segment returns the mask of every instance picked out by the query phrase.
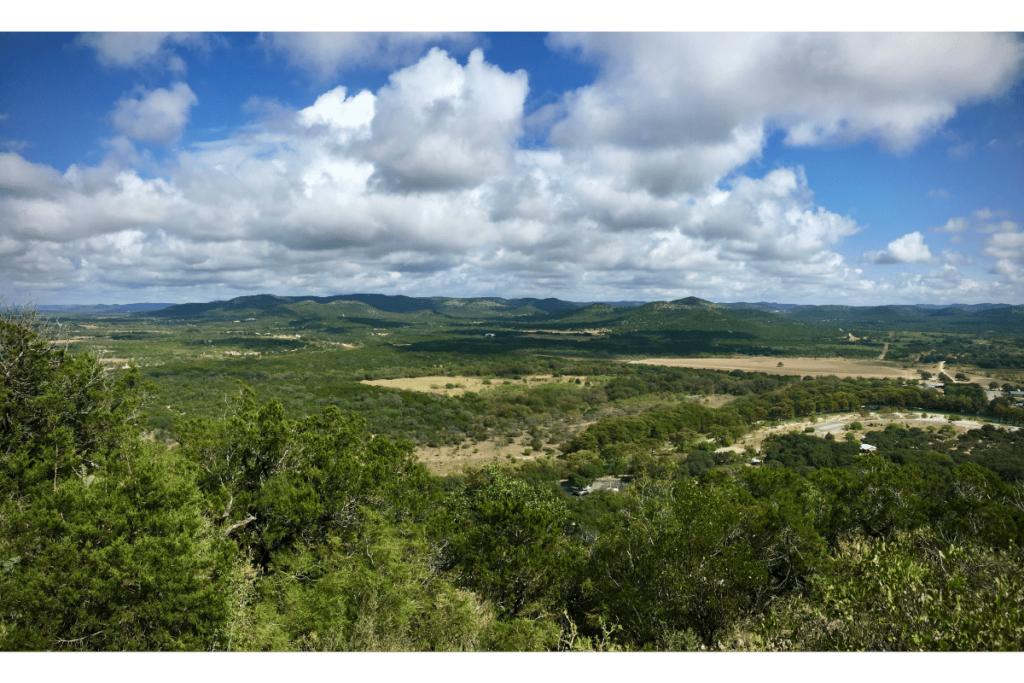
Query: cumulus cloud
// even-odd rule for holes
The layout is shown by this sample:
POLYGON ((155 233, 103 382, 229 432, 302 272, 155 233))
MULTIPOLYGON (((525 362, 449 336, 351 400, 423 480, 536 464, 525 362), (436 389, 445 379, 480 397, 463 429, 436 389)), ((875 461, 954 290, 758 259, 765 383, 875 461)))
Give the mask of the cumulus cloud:
POLYGON ((363 91, 350 98, 346 96, 348 90, 343 86, 339 86, 317 98, 314 104, 300 111, 298 117, 299 123, 308 127, 319 125, 326 125, 338 131, 346 131, 368 127, 374 116, 376 98, 368 91, 363 91))
MULTIPOLYGON (((943 226, 929 228, 931 231, 941 233, 964 233, 968 231, 980 234, 1006 233, 1019 231, 1020 227, 1017 223, 1004 218, 1006 212, 1000 211, 994 211, 986 207, 973 212, 968 216, 951 217, 943 226)), ((951 241, 962 241, 961 235, 957 234, 951 241)))
POLYGON ((364 65, 371 65, 389 69, 407 65, 417 60, 427 45, 441 43, 450 46, 467 46, 473 42, 473 36, 466 34, 427 33, 397 33, 290 32, 265 34, 260 37, 260 42, 269 50, 282 54, 289 63, 308 72, 316 78, 326 80, 347 69, 364 65))
POLYGON ((131 139, 165 145, 171 145, 179 139, 189 119, 191 107, 198 103, 198 99, 188 85, 182 82, 176 82, 169 89, 159 88, 142 92, 135 96, 122 98, 117 103, 111 115, 114 128, 117 132, 131 139))
POLYGON ((598 81, 566 97, 566 118, 554 126, 551 137, 559 144, 572 146, 604 141, 632 148, 726 141, 736 127, 770 122, 786 130, 788 144, 809 145, 873 137, 892 150, 908 150, 950 118, 959 105, 1003 90, 1015 75, 1024 57, 1024 46, 1010 34, 781 34, 599 34, 552 36, 551 45, 578 52, 602 66, 598 81))
POLYGON ((923 236, 920 232, 915 231, 889 243, 887 249, 865 255, 876 264, 899 264, 931 261, 932 255, 927 245, 925 245, 923 236))
POLYGON ((973 265, 974 259, 962 252, 951 249, 946 249, 942 251, 942 257, 946 264, 955 266, 964 265, 973 265))
POLYGON ((378 92, 372 124, 372 136, 360 152, 375 165, 373 180, 387 191, 406 192, 455 189, 475 186, 485 179, 504 173, 510 167, 517 137, 521 134, 523 105, 528 89, 526 72, 505 73, 499 67, 486 63, 481 50, 472 50, 465 68, 439 48, 433 48, 419 63, 393 73, 388 84, 378 92))
POLYGON ((123 68, 137 68, 145 66, 157 66, 175 72, 185 72, 185 62, 173 52, 173 45, 207 48, 209 43, 209 36, 202 34, 186 33, 135 32, 82 33, 75 41, 80 45, 88 47, 94 50, 98 61, 104 66, 123 68))
POLYGON ((858 229, 854 220, 815 207, 802 169, 778 169, 759 179, 741 177, 734 181, 731 191, 713 193, 696 202, 685 228, 703 239, 720 243, 726 256, 746 260, 773 262, 779 264, 798 262, 805 264, 834 261, 836 255, 829 249, 842 238, 854 234, 858 229))
POLYGON ((1003 276, 1007 281, 1017 286, 1024 284, 1024 230, 1014 225, 1014 230, 992 234, 987 238, 983 254, 998 260, 988 272, 1003 276))
POLYGON ((0 153, 0 191, 9 196, 16 196, 45 194, 51 192, 60 183, 60 175, 54 168, 41 164, 32 163, 15 153, 0 153))
POLYGON ((1018 261, 1013 261, 1009 259, 999 259, 996 263, 988 272, 992 274, 1004 276, 1010 282, 1016 285, 1024 283, 1024 266, 1018 261))
POLYGON ((986 244, 983 254, 990 257, 1018 261, 1024 261, 1024 231, 1018 230, 1011 232, 1003 232, 991 235, 986 242, 986 244))
POLYGON ((976 228, 979 233, 1010 233, 1018 231, 1021 227, 1016 223, 1009 220, 1003 220, 1003 221, 981 224, 976 228))
POLYGON ((931 228, 933 231, 943 233, 958 233, 967 230, 969 226, 968 220, 964 217, 955 217, 949 219, 943 226, 931 228))

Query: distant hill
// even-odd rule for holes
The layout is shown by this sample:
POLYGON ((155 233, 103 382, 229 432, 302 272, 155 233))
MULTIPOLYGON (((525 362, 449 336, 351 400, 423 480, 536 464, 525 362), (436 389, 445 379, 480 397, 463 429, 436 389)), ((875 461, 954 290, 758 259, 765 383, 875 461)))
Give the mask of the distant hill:
MULTIPOLYGON (((688 297, 669 302, 572 302, 555 298, 445 297, 416 297, 367 293, 356 293, 331 296, 281 296, 266 294, 239 297, 226 301, 180 304, 136 304, 121 306, 40 307, 40 311, 91 314, 114 313, 142 313, 165 318, 219 317, 251 317, 276 311, 275 315, 293 315, 288 306, 307 302, 311 304, 361 303, 373 311, 396 315, 429 312, 457 319, 501 319, 511 322, 545 321, 567 325, 623 326, 635 329, 697 324, 728 329, 743 327, 743 322, 756 324, 789 321, 801 324, 869 328, 935 329, 936 325, 965 332, 977 327, 1000 328, 1020 324, 1023 307, 1004 304, 897 305, 879 306, 812 305, 759 302, 714 303, 697 297, 688 297)), ((302 309, 305 314, 321 317, 310 309, 302 309)))
MULTIPOLYGON (((236 315, 264 312, 279 306, 304 302, 326 304, 342 301, 361 302, 381 312, 398 314, 431 311, 461 317, 502 313, 524 315, 576 310, 587 307, 589 303, 568 302, 555 298, 527 298, 507 299, 496 297, 453 298, 447 297, 415 297, 366 293, 357 293, 325 297, 311 296, 279 296, 267 294, 239 297, 226 301, 169 305, 158 312, 157 317, 176 318, 187 318, 220 312, 236 315)), ((640 305, 644 302, 620 302, 616 305, 631 306, 640 305)))
POLYGON ((916 304, 917 307, 928 309, 940 309, 953 308, 967 310, 973 312, 988 310, 995 308, 1002 308, 1009 307, 1009 304, 1002 304, 983 303, 974 305, 962 304, 949 304, 945 305, 925 304, 916 304))
POLYGON ((134 303, 130 304, 115 304, 111 305, 99 304, 77 305, 36 305, 36 311, 40 313, 68 313, 88 315, 121 314, 156 311, 176 305, 171 303, 134 303))

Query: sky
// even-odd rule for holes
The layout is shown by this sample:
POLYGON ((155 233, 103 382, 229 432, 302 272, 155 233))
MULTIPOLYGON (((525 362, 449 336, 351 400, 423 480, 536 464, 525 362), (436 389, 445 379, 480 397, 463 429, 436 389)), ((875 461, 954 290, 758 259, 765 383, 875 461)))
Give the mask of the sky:
POLYGON ((717 302, 750 301, 815 304, 1024 303, 1024 37, 1014 33, 742 32, 451 33, 149 32, 138 33, 0 33, 0 296, 8 305, 207 301, 249 294, 324 295, 365 292, 419 296, 556 297, 576 301, 653 301, 695 296, 717 302))

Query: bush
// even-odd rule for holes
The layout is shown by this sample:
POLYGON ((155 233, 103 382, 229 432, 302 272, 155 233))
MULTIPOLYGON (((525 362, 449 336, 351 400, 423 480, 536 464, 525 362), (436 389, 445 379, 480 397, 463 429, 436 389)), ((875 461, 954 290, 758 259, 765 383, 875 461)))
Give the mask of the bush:
POLYGON ((1024 636, 1024 613, 1015 607, 1024 601, 1024 574, 1012 555, 970 545, 955 545, 942 542, 927 531, 913 535, 903 534, 889 541, 856 539, 841 545, 839 554, 819 576, 811 578, 808 594, 776 607, 760 628, 768 649, 875 651, 961 650, 976 651, 1018 650, 1024 636))
POLYGON ((0 553, 3 562, 0 574, 0 650, 203 650, 215 646, 227 619, 233 544, 216 531, 202 515, 203 501, 195 482, 195 469, 177 452, 141 442, 138 413, 149 387, 141 383, 137 367, 113 380, 91 354, 72 355, 51 343, 53 329, 40 321, 30 309, 0 315, 0 458, 0 553))

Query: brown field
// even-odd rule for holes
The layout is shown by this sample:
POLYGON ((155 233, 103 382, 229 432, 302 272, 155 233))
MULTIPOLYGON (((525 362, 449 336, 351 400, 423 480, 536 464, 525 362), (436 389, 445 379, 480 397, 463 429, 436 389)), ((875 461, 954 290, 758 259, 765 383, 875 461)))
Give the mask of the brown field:
MULTIPOLYGON (((559 450, 553 445, 544 445, 553 452, 535 451, 525 454, 529 437, 518 437, 511 444, 504 437, 495 437, 489 440, 475 442, 467 441, 457 446, 430 447, 421 445, 415 449, 418 460, 433 474, 440 476, 461 472, 467 469, 477 469, 493 462, 509 465, 526 461, 557 457, 559 450)), ((590 420, 579 422, 570 428, 569 439, 596 421, 590 420)))
POLYGON ((517 439, 515 444, 505 445, 505 439, 478 442, 474 444, 467 443, 462 446, 449 446, 434 448, 423 446, 416 448, 416 454, 419 461, 433 474, 441 476, 462 471, 467 468, 480 468, 492 462, 498 462, 508 464, 520 461, 542 459, 550 456, 542 451, 523 456, 523 452, 526 447, 520 444, 521 439, 517 439))
POLYGON ((825 359, 794 357, 736 357, 734 358, 655 358, 630 362, 644 364, 719 370, 729 370, 738 369, 742 371, 784 375, 835 375, 839 377, 891 378, 919 379, 916 368, 903 368, 873 360, 857 360, 837 358, 825 359), (777 367, 781 361, 783 367, 777 367))

